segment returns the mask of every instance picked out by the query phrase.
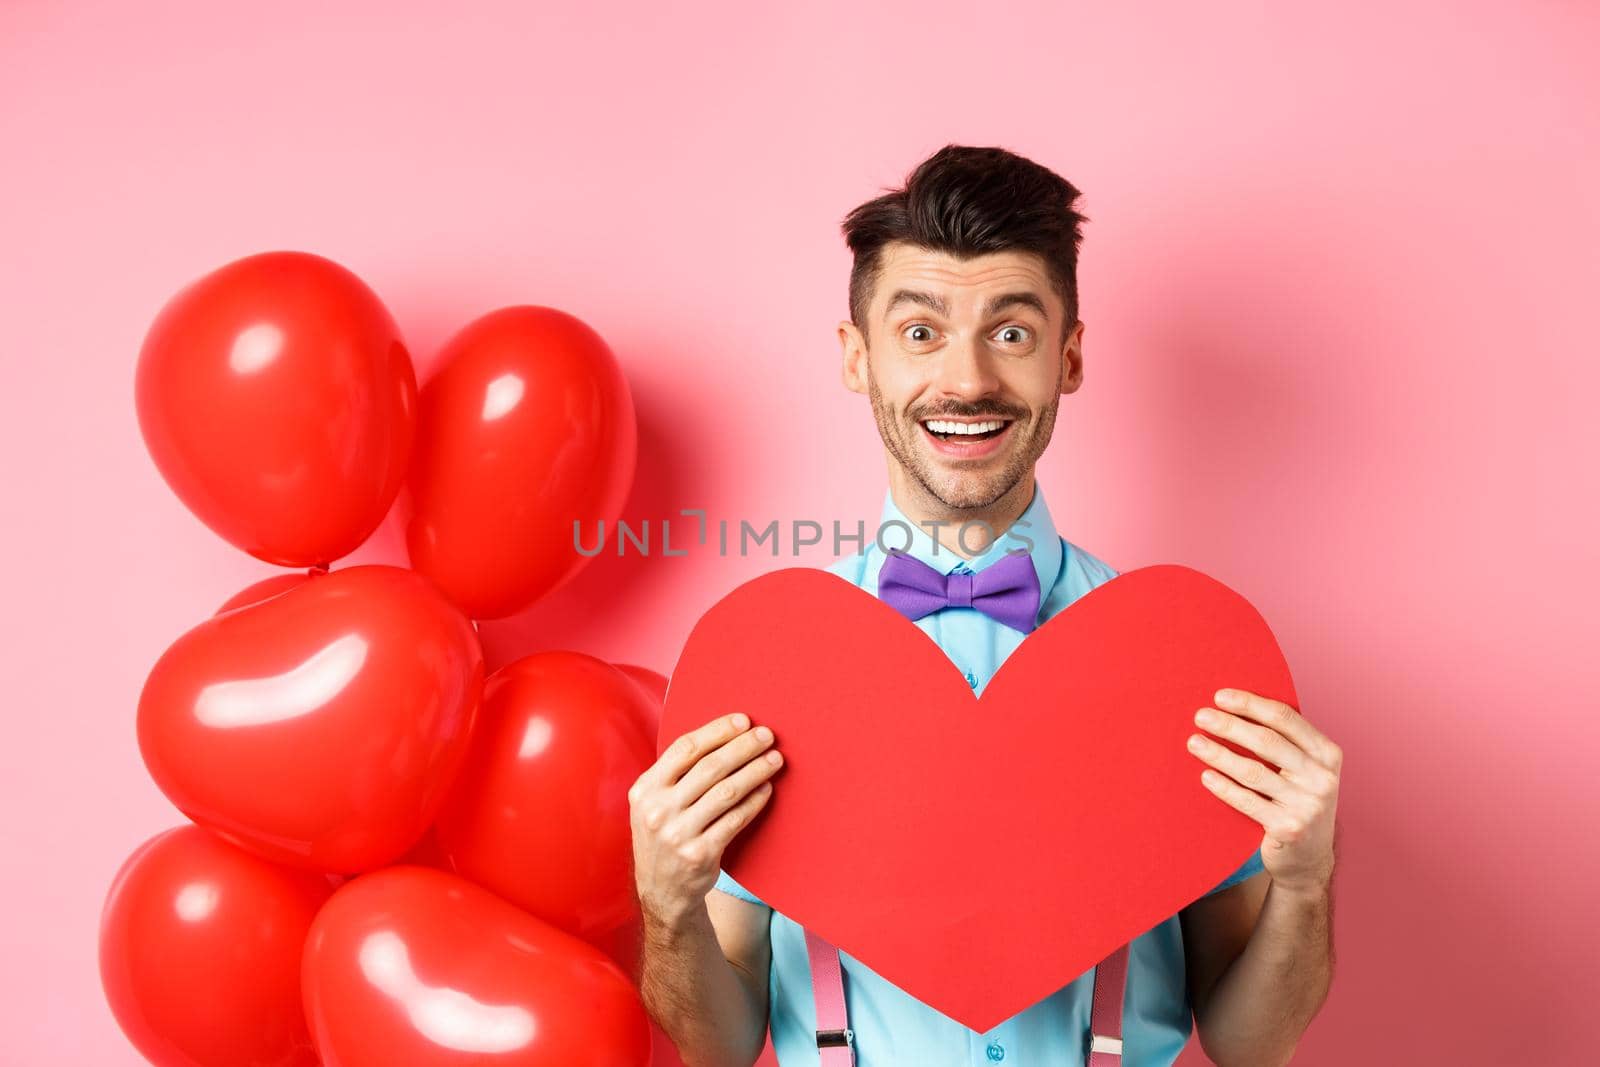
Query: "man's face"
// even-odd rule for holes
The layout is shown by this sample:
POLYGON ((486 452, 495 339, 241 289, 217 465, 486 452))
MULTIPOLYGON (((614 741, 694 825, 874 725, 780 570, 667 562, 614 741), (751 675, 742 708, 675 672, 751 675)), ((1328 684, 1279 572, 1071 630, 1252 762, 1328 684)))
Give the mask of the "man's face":
POLYGON ((897 242, 885 248, 883 270, 869 308, 865 335, 848 321, 840 323, 846 386, 867 393, 891 463, 936 501, 953 511, 988 508, 1025 482, 1030 489, 1034 465, 1050 441, 1061 394, 1075 391, 1081 381, 1081 321, 1063 333, 1065 307, 1051 286, 1043 261, 1032 253, 1004 252, 963 259, 897 242))

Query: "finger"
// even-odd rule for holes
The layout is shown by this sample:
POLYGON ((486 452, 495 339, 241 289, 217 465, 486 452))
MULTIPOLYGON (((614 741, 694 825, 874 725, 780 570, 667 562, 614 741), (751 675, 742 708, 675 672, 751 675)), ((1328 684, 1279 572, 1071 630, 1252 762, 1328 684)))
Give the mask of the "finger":
POLYGON ((720 856, 734 837, 753 821, 755 817, 772 796, 773 786, 770 780, 762 783, 745 796, 741 801, 719 817, 705 831, 703 837, 707 844, 720 856))
POLYGON ((1239 754, 1200 734, 1191 735, 1188 745, 1189 750, 1204 762, 1253 791, 1286 802, 1295 799, 1304 792, 1300 787, 1258 761, 1239 754))
POLYGON ((782 765, 782 756, 775 750, 771 750, 751 760, 726 777, 716 782, 680 816, 678 830, 682 837, 692 837, 699 834, 725 812, 731 809, 753 790, 777 773, 782 765))
POLYGON ((1204 786, 1230 805, 1248 816, 1261 825, 1267 833, 1281 841, 1290 840, 1303 831, 1303 822, 1293 811, 1260 795, 1214 770, 1207 770, 1201 775, 1204 786))
POLYGON ((1268 760, 1276 767, 1292 773, 1303 771, 1308 761, 1307 755, 1281 734, 1217 708, 1206 708, 1197 713, 1196 724, 1202 729, 1221 738, 1225 738, 1268 760), (1201 722, 1201 714, 1210 712, 1211 721, 1201 722))
POLYGON ((714 719, 706 724, 675 739, 646 773, 648 784, 665 787, 675 784, 683 774, 708 752, 723 744, 749 725, 748 717, 739 712, 714 719))
POLYGON ((773 743, 773 734, 769 727, 759 726, 743 731, 721 746, 701 757, 672 789, 676 805, 679 809, 686 809, 701 797, 706 791, 750 761, 773 743))
POLYGON ((1250 718, 1272 729, 1287 738, 1314 761, 1330 769, 1337 771, 1342 760, 1342 752, 1334 742, 1314 726, 1292 706, 1245 690, 1221 689, 1215 695, 1219 707, 1250 718))
POLYGON ((1266 829, 1274 816, 1275 805, 1271 801, 1215 770, 1207 770, 1201 774, 1204 786, 1231 806, 1258 822, 1266 829))

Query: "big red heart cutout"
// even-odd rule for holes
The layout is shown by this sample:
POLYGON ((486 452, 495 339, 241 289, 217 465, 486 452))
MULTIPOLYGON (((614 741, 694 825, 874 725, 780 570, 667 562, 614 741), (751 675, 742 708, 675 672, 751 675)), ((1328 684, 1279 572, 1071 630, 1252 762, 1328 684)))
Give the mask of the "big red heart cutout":
POLYGON ((721 715, 741 710, 772 729, 787 760, 764 812, 725 850, 722 866, 754 894, 920 1000, 974 1030, 985 1031, 1073 981, 1109 953, 1178 912, 1239 868, 1261 841, 1263 828, 1203 787, 1203 764, 1185 749, 1195 710, 1211 704, 1218 687, 1242 688, 1296 705, 1290 671, 1266 622, 1245 599, 1215 580, 1182 565, 1158 565, 1127 572, 1087 593, 1032 633, 1005 662, 978 699, 941 647, 887 604, 827 571, 787 568, 745 583, 711 608, 693 628, 670 683, 657 748, 721 715))

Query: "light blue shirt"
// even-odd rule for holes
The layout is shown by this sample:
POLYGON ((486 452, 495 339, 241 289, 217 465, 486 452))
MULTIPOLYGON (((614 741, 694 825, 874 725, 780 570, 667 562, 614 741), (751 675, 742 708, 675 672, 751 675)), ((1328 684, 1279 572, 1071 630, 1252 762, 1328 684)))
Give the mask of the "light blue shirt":
MULTIPOLYGON (((974 1031, 912 997, 845 952, 839 952, 858 1067, 1065 1067, 1084 1064, 1094 968, 1054 993, 986 1032, 974 1031)), ((1029 551, 1041 583, 1040 623, 1118 573, 1105 563, 1059 536, 1036 481, 1032 501, 1016 522, 979 556, 967 562, 908 519, 887 494, 880 521, 882 546, 900 548, 943 573, 981 570, 1011 551, 1029 551)), ((1176 914, 1131 941, 1123 1019, 1124 1067, 1167 1067, 1177 1058, 1192 1030, 1180 921, 1176 914)), ((770 924, 769 1021, 775 1053, 783 1067, 819 1064, 813 991, 803 927, 774 910, 770 924)), ((947 653, 979 694, 1025 636, 972 608, 946 608, 914 622, 947 653)), ((877 596, 878 572, 886 556, 869 532, 865 551, 843 557, 825 568, 877 596)), ((714 889, 767 906, 722 871, 714 889)), ((1259 851, 1212 893, 1263 870, 1259 851)), ((1003 857, 973 857, 978 862, 1006 862, 1003 857)), ((979 544, 978 530, 972 529, 967 541, 979 544)))

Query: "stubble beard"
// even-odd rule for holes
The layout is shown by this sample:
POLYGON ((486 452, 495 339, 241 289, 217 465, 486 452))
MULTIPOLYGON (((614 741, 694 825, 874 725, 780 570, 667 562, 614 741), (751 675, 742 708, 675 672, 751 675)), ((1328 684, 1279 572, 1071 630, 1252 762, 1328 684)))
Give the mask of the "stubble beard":
POLYGON ((954 512, 988 508, 1012 491, 1031 470, 1051 439, 1060 401, 1059 382, 1051 403, 1025 426, 1013 407, 999 412, 992 405, 974 405, 976 410, 944 410, 936 414, 977 416, 991 414, 1014 418, 1017 423, 1010 432, 1022 435, 1020 446, 1013 444, 1009 459, 1001 470, 991 473, 962 473, 950 476, 936 469, 912 441, 922 432, 919 420, 908 413, 902 420, 884 400, 868 361, 869 398, 876 423, 885 448, 907 473, 932 497, 954 512))

